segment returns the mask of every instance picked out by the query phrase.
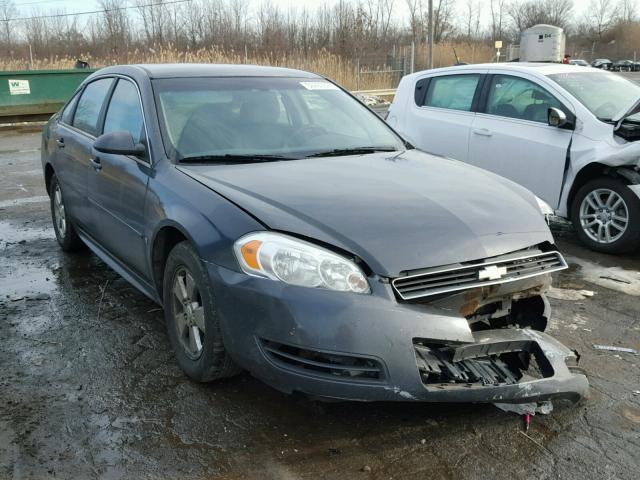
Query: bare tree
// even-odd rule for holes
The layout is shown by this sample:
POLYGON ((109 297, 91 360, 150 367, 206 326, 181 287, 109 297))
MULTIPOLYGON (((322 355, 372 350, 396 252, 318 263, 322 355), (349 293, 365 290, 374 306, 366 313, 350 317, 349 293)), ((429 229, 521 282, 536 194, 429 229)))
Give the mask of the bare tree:
POLYGON ((6 46, 7 55, 11 55, 13 24, 13 20, 17 14, 17 10, 13 1, 11 0, 0 0, 0 21, 2 22, 2 26, 4 37, 4 42, 6 46))
POLYGON ((507 13, 511 20, 516 34, 517 35, 524 30, 536 24, 551 24, 566 29, 571 26, 571 15, 573 8, 573 0, 528 0, 520 2, 512 0, 508 7, 507 13))
POLYGON ((591 29, 599 41, 602 36, 613 24, 618 15, 618 6, 613 0, 590 0, 587 16, 587 22, 591 27, 591 29))
POLYGON ((506 4, 506 0, 490 0, 491 29, 492 40, 497 40, 502 39, 503 31, 504 12, 506 4))

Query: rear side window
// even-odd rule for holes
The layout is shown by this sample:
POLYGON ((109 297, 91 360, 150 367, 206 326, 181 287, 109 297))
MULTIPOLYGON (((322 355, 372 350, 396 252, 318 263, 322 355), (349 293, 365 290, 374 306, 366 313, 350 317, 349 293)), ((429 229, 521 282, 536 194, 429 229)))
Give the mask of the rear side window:
POLYGON ((120 79, 117 84, 110 101, 105 118, 103 133, 109 133, 119 131, 127 131, 131 134, 135 143, 142 141, 143 127, 143 119, 141 107, 137 89, 133 83, 129 81, 120 79))
POLYGON ((432 77, 429 84, 424 101, 423 106, 436 107, 464 111, 471 111, 473 100, 480 78, 480 74, 465 74, 461 75, 455 75, 432 77))
POLYGON ((106 78, 92 82, 86 86, 78 102, 73 121, 73 126, 94 136, 98 134, 99 122, 101 110, 106 96, 113 82, 113 78, 106 78))
POLYGON ((548 123, 548 109, 552 107, 565 110, 560 102, 544 88, 524 78, 504 75, 495 75, 492 80, 489 89, 486 113, 494 115, 532 121, 543 123, 548 123))
POLYGON ((79 94, 76 94, 67 105, 64 109, 61 116, 61 120, 62 122, 70 125, 72 121, 75 108, 79 98, 79 94))

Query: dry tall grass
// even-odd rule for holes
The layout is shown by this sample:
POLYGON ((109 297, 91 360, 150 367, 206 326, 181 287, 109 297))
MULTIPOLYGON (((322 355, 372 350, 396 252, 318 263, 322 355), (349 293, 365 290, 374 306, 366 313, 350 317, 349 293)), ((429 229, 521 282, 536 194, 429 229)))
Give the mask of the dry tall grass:
MULTIPOLYGON (((365 56, 360 59, 345 58, 324 50, 306 55, 299 53, 285 54, 281 53, 255 54, 248 53, 245 57, 245 52, 225 51, 214 47, 205 49, 183 51, 169 47, 157 49, 136 50, 109 57, 95 58, 89 53, 81 57, 95 68, 118 64, 157 63, 193 63, 246 64, 267 65, 294 68, 315 72, 332 79, 348 89, 355 90, 394 88, 402 72, 392 72, 393 68, 383 62, 373 63, 365 56), (358 65, 368 65, 360 67, 360 71, 367 70, 367 74, 358 74, 358 65)), ((461 61, 471 63, 490 60, 493 51, 485 45, 456 44, 455 48, 461 61)), ((66 69, 73 68, 76 58, 63 56, 47 58, 34 58, 32 69, 66 69)), ((455 61, 452 45, 436 45, 434 51, 434 67, 452 65, 455 61)), ((0 59, 0 70, 22 70, 30 68, 27 59, 0 59)), ((416 70, 425 67, 426 49, 423 45, 416 48, 415 57, 416 70)))

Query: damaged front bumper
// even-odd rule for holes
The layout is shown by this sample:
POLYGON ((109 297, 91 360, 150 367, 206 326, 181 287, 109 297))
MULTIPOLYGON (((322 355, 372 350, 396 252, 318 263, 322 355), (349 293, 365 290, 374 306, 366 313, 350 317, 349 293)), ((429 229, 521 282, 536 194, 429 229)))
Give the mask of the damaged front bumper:
POLYGON ((577 401, 588 392, 588 382, 586 376, 577 367, 576 354, 547 334, 530 329, 506 329, 488 330, 474 333, 475 343, 452 346, 430 345, 419 341, 415 343, 417 361, 424 386, 432 401, 450 401, 524 403, 559 398, 577 401))
MULTIPOLYGON (((522 327, 536 324, 520 312, 516 318, 518 325, 505 327, 490 316, 501 315, 501 309, 492 303, 496 299, 532 295, 546 305, 540 293, 550 281, 548 276, 463 292, 439 304, 398 302, 392 286, 382 280, 371 282, 371 295, 339 294, 326 290, 297 287, 249 276, 208 263, 209 276, 216 292, 225 292, 217 296, 217 310, 221 319, 225 347, 235 361, 254 376, 285 393, 301 392, 314 397, 343 400, 508 403, 526 403, 561 398, 577 401, 588 392, 587 377, 575 369, 576 355, 553 338, 537 330, 522 327), (472 317, 465 310, 483 312, 483 316, 472 317)), ((517 305, 528 304, 526 298, 517 305)), ((545 317, 540 328, 547 326, 545 317)))

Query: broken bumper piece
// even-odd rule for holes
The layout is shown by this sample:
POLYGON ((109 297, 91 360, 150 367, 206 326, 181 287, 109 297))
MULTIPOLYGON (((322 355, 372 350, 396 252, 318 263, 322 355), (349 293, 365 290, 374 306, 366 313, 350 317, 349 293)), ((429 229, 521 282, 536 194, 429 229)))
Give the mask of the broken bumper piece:
POLYGON ((525 403, 560 398, 576 401, 586 395, 588 388, 587 378, 576 366, 576 354, 547 334, 529 329, 499 329, 474 333, 475 343, 456 345, 445 345, 418 339, 414 340, 416 360, 422 382, 432 401, 461 401, 499 403, 525 403))

